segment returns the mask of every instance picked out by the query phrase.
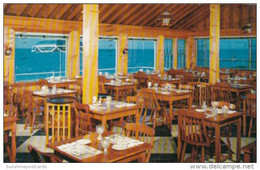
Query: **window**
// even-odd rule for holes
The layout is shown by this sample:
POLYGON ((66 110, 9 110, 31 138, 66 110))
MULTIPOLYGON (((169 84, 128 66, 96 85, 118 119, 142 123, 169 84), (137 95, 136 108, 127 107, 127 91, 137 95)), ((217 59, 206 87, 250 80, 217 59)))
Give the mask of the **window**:
POLYGON ((128 71, 129 73, 138 71, 141 69, 143 69, 143 71, 150 70, 154 70, 155 64, 155 54, 156 48, 155 50, 156 40, 150 39, 128 39, 128 71))
POLYGON ((177 54, 178 58, 177 62, 178 66, 177 65, 178 69, 185 68, 186 66, 186 59, 185 44, 185 39, 178 39, 178 43, 177 41, 178 45, 177 54))
MULTIPOLYGON (((117 49, 117 39, 113 38, 111 38, 99 37, 98 62, 98 71, 101 72, 107 72, 111 74, 116 72, 116 67, 117 49)), ((82 57, 82 52, 80 55, 80 73, 82 76, 82 72, 83 66, 82 67, 83 62, 82 57)), ((82 37, 81 39, 81 44, 82 42, 82 37)))
POLYGON ((172 39, 165 39, 164 42, 164 69, 167 70, 171 69, 172 67, 173 58, 172 51, 172 45, 173 47, 172 43, 172 39))
POLYGON ((67 45, 67 37, 60 35, 52 35, 50 34, 46 35, 40 34, 36 34, 16 33, 15 42, 15 82, 24 81, 31 81, 40 79, 44 79, 51 76, 66 76, 66 70, 65 72, 66 67, 67 45))
MULTIPOLYGON (((220 68, 243 69, 255 70, 256 68, 256 39, 254 38, 221 38, 220 41, 220 48, 219 52, 220 58, 219 56, 220 62, 220 68)), ((197 66, 200 67, 209 67, 209 39, 197 39, 197 66)))
POLYGON ((209 40, 207 39, 198 39, 197 42, 197 67, 209 67, 209 40))

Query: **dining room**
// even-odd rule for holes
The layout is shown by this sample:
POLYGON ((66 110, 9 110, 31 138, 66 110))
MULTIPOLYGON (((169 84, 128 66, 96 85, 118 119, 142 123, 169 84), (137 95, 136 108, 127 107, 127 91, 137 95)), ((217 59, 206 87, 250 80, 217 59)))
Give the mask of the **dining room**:
POLYGON ((197 163, 257 163, 256 133, 256 97, 257 93, 256 30, 257 26, 256 19, 257 3, 232 4, 186 3, 149 3, 145 4, 121 3, 86 4, 76 3, 35 3, 3 3, 3 10, 3 54, 3 91, 4 95, 3 106, 3 163, 123 163, 197 163))

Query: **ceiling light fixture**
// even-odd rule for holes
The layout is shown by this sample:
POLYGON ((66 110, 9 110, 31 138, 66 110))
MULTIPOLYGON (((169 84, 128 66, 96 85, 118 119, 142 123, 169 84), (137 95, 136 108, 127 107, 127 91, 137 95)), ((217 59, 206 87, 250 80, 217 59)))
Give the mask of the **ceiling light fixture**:
POLYGON ((160 16, 155 20, 160 23, 161 23, 162 26, 166 26, 170 25, 170 24, 173 20, 173 18, 169 12, 167 11, 163 11, 165 12, 162 12, 160 16))

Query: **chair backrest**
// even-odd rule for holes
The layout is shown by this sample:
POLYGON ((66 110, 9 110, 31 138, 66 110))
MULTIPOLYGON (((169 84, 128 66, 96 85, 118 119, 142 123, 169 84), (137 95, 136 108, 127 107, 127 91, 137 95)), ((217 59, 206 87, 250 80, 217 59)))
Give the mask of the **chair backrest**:
POLYGON ((143 106, 145 109, 154 110, 160 110, 160 106, 155 96, 155 90, 153 89, 142 88, 141 91, 143 99, 143 106))
POLYGON ((33 147, 33 146, 29 144, 28 147, 28 149, 34 162, 37 163, 41 163, 56 162, 62 162, 61 158, 58 157, 54 155, 50 154, 44 153, 40 151, 35 147, 33 147))
MULTIPOLYGON (((52 137, 51 142, 54 143, 54 142, 72 138, 71 137, 71 105, 69 104, 57 104, 47 103, 46 108, 47 106, 47 112, 46 114, 48 123, 47 124, 47 128, 48 129, 51 128, 52 132, 52 137)), ((48 130, 47 130, 46 137, 46 144, 48 144, 49 137, 49 133, 48 130)))
POLYGON ((256 118, 256 95, 254 94, 247 94, 246 98, 247 97, 246 107, 247 115, 253 118, 256 118))
POLYGON ((47 86, 48 85, 48 81, 45 79, 40 79, 38 80, 38 84, 41 88, 41 86, 47 86))
MULTIPOLYGON (((127 123, 125 128, 126 130, 126 135, 129 137, 134 137, 134 138, 150 144, 153 145, 154 140, 155 130, 152 128, 144 124, 132 123, 127 123)), ((145 162, 148 162, 150 158, 151 152, 151 148, 147 153, 145 160, 145 162)))
POLYGON ((76 115, 76 122, 75 135, 76 137, 81 136, 88 134, 88 133, 93 131, 91 117, 90 119, 89 109, 90 109, 88 104, 80 104, 76 102, 74 102, 74 107, 76 115))
POLYGON ((4 113, 5 113, 11 116, 17 117, 18 111, 17 112, 17 107, 13 105, 9 104, 5 105, 4 106, 4 113))
POLYGON ((98 93, 103 94, 107 93, 106 92, 104 83, 106 82, 106 77, 105 76, 99 75, 98 78, 98 93))
POLYGON ((212 100, 218 101, 222 101, 231 102, 233 101, 233 97, 232 97, 230 84, 221 83, 217 83, 213 86, 212 87, 212 100))
POLYGON ((181 137, 182 141, 183 141, 190 144, 200 146, 209 146, 210 140, 209 142, 209 137, 207 132, 206 127, 204 120, 205 120, 206 116, 205 114, 199 114, 193 111, 189 110, 180 110, 179 114, 178 115, 178 127, 180 130, 181 134, 178 134, 182 136, 181 137))

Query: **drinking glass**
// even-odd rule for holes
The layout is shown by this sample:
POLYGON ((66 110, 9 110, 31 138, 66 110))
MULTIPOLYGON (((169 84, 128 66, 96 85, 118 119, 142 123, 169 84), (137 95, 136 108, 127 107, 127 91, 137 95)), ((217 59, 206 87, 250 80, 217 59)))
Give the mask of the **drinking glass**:
POLYGON ((159 83, 154 83, 155 89, 156 90, 157 90, 158 84, 159 83))
POLYGON ((105 149, 104 150, 105 155, 107 152, 107 148, 109 147, 110 143, 110 139, 108 138, 103 138, 101 142, 101 146, 105 149))
POLYGON ((104 131, 104 127, 101 125, 97 125, 96 127, 96 131, 98 135, 97 140, 99 140, 99 142, 102 138, 102 136, 101 136, 104 131))

